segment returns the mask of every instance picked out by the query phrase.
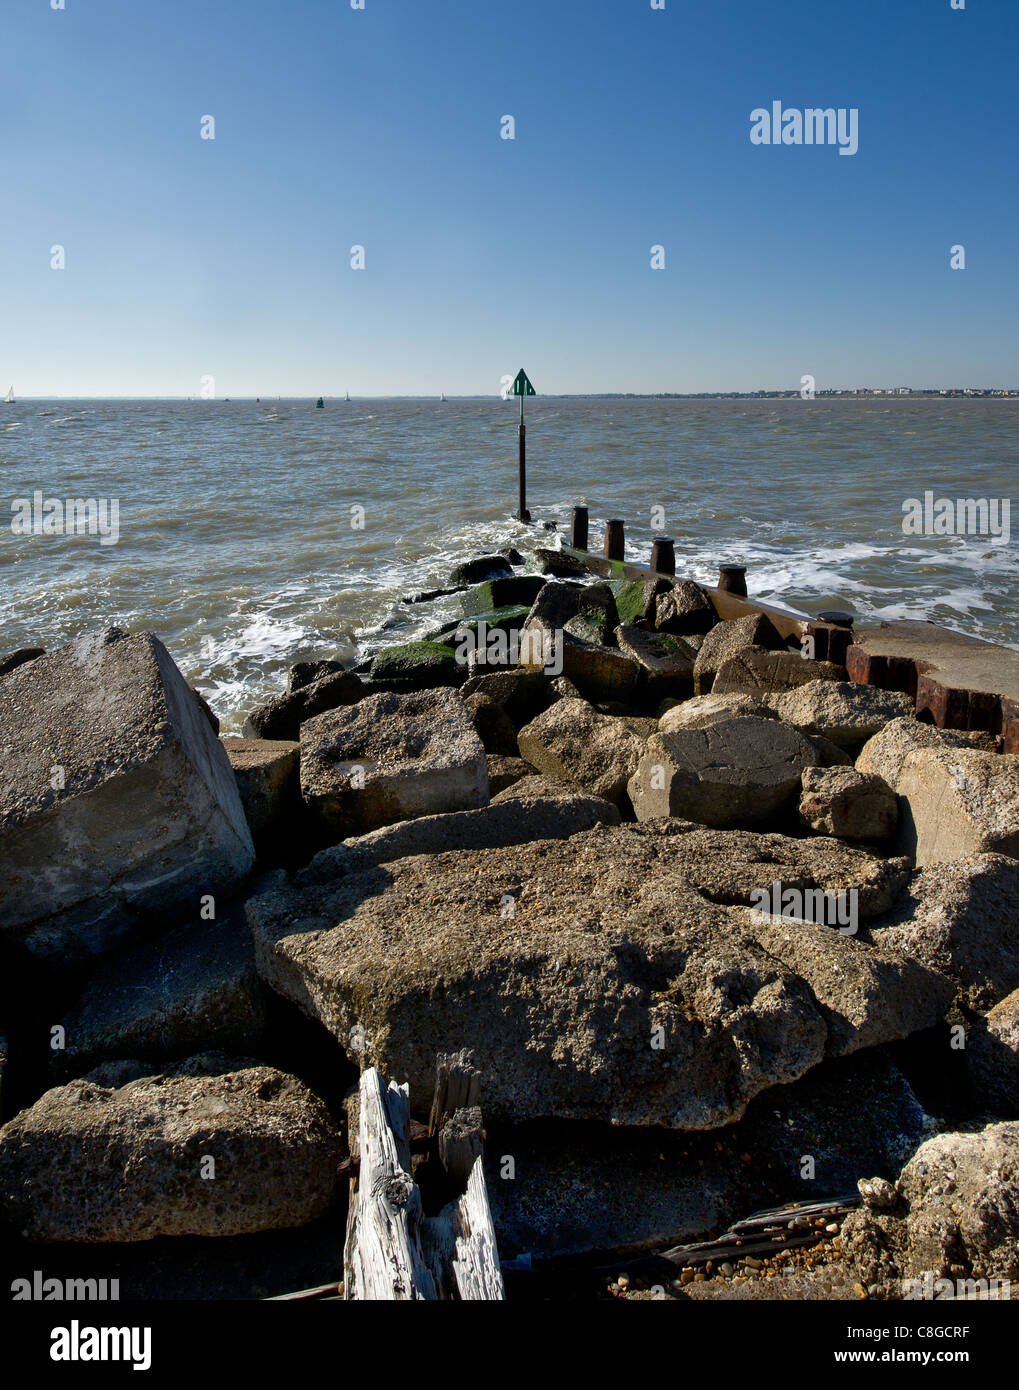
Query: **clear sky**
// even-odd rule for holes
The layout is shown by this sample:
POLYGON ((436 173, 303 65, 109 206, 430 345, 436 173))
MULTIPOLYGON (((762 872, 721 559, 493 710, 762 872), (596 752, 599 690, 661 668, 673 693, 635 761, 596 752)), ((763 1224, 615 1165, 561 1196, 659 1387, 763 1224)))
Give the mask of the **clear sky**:
POLYGON ((19 395, 199 395, 203 376, 214 376, 216 394, 488 394, 523 364, 540 392, 794 389, 807 372, 826 385, 1019 385, 1019 0, 845 0, 663 0, 485 0, 308 0, 63 0, 4 0, 1 55, 0 391, 14 381, 19 395), (751 112, 779 101, 787 108, 840 107, 859 110, 859 149, 751 144, 751 112), (950 247, 965 246, 966 270, 950 270, 950 247), (65 247, 66 269, 50 269, 53 245, 65 247), (352 245, 364 246, 365 269, 350 269, 352 245), (650 269, 653 245, 665 247, 665 269, 650 269), (514 116, 516 139, 501 139, 503 116, 514 116), (215 117, 215 140, 200 138, 205 115, 215 117))

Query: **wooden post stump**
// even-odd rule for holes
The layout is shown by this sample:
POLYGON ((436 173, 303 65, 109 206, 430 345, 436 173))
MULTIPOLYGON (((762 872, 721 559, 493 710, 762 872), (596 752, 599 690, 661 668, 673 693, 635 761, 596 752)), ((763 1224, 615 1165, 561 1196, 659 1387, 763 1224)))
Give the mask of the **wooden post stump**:
POLYGON ((606 522, 604 537, 604 557, 610 560, 623 560, 625 550, 624 521, 620 519, 611 519, 606 522))
POLYGON ((426 1162, 439 1162, 444 1178, 458 1194, 434 1216, 425 1215, 420 1192, 412 1174, 408 1086, 387 1085, 376 1068, 365 1071, 361 1077, 358 1133, 359 1173, 353 1180, 344 1253, 344 1298, 348 1300, 503 1300, 505 1295, 484 1175, 479 1074, 467 1052, 439 1056, 429 1132, 435 1151, 426 1162))
POLYGON ((650 560, 650 569, 654 572, 674 576, 676 571, 675 564, 674 539, 667 537, 656 537, 653 541, 650 560))
POLYGON ((572 514, 570 543, 572 548, 585 551, 588 549, 589 518, 587 506, 573 506, 572 514))
POLYGON ((746 573, 746 566, 730 564, 720 565, 718 589, 744 597, 748 596, 745 577, 746 573))

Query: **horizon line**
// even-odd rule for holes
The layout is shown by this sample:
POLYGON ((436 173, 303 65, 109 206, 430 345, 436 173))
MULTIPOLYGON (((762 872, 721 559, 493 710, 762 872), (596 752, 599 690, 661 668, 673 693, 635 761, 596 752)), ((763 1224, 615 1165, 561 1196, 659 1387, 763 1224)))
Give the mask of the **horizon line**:
MULTIPOLYGON (((18 395, 11 404, 33 401, 111 401, 152 400, 213 405, 245 401, 264 403, 276 401, 335 401, 341 404, 351 404, 358 400, 419 400, 440 403, 458 400, 488 400, 508 404, 518 399, 514 396, 501 397, 498 393, 473 393, 445 394, 383 392, 351 396, 316 393, 306 395, 260 395, 245 393, 207 398, 189 395, 136 393, 121 395, 92 394, 18 395)), ((753 390, 722 389, 686 392, 668 391, 648 391, 538 392, 527 399, 591 399, 614 398, 652 399, 689 399, 773 397, 810 400, 795 388, 760 388, 753 390)), ((943 387, 932 386, 916 387, 815 387, 813 398, 835 396, 881 396, 905 399, 912 395, 975 394, 1019 395, 1019 386, 953 386, 943 387)))

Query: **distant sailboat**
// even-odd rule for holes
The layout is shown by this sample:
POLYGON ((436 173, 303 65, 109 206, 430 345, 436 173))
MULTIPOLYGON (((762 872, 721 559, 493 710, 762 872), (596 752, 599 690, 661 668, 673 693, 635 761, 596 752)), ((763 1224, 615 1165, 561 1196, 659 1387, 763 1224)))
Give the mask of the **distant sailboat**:
POLYGON ((13 385, 11 385, 7 394, 4 398, 4 403, 11 404, 15 403, 14 389, 13 385))
POLYGON ((350 399, 349 391, 348 389, 345 393, 345 401, 349 403, 350 399))
POLYGON ((447 399, 444 392, 443 391, 440 395, 440 401, 444 403, 445 403, 447 399))

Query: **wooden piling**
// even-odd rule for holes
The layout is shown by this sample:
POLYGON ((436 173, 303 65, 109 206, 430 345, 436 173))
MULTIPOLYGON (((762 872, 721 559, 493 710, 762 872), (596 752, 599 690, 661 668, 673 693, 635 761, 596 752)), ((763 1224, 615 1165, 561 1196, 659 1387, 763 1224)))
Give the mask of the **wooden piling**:
POLYGON ((620 561, 624 559, 625 546, 624 531, 624 521, 620 519, 611 519, 606 522, 604 537, 604 555, 606 559, 620 561))
POLYGON ((654 537, 652 546, 650 562, 650 569, 654 572, 667 575, 674 576, 676 571, 675 564, 674 539, 669 537, 654 537))
POLYGON ((723 591, 746 597, 747 593, 746 580, 746 566, 730 564, 724 564, 719 566, 719 577, 718 588, 723 591))
POLYGON ((440 1164, 442 1182, 453 1194, 435 1216, 426 1215, 412 1164, 412 1129, 407 1085, 387 1084, 377 1069, 367 1069, 360 1078, 357 1141, 358 1172, 352 1183, 344 1252, 344 1300, 501 1300, 505 1297, 496 1239, 487 1196, 482 1153, 483 1123, 479 1106, 480 1074, 468 1052, 439 1056, 429 1132, 435 1152, 426 1161, 440 1164))
POLYGON ((587 506, 573 506, 571 526, 571 537, 570 544, 575 549, 588 551, 589 518, 587 506))

